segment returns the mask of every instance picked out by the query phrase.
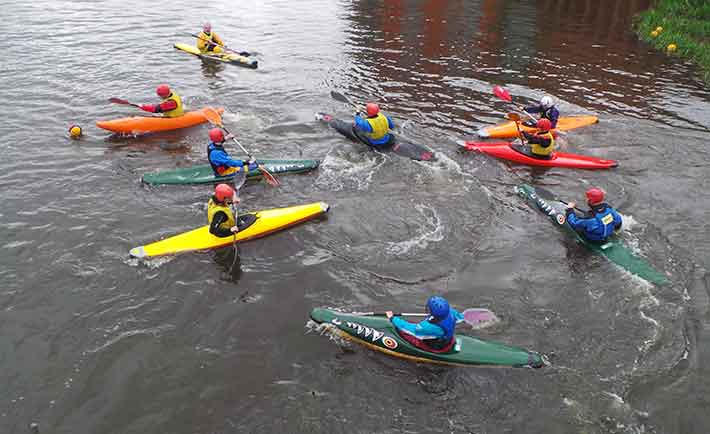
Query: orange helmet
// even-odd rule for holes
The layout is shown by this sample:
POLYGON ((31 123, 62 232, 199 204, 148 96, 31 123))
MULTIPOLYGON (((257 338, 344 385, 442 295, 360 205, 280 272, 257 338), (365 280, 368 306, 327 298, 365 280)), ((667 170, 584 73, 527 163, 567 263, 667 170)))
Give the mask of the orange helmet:
POLYGON ((215 196, 216 200, 220 202, 224 202, 228 199, 231 199, 234 195, 234 191, 232 187, 226 184, 218 184, 215 189, 215 196))
POLYGON ((168 97, 170 95, 171 91, 168 85, 165 84, 161 84, 156 88, 156 92, 159 97, 164 98, 168 97))
POLYGON ((366 110, 368 117, 373 117, 377 115, 379 113, 380 109, 378 105, 374 103, 367 103, 366 106, 366 110))
POLYGON ((594 187, 587 190, 586 194, 587 200, 589 205, 596 205, 600 204, 604 201, 605 197, 604 191, 598 188, 594 187))
POLYGON ((226 140, 225 139, 223 131, 219 128, 214 128, 209 131, 209 137, 210 141, 216 144, 222 143, 226 140))
POLYGON ((536 125, 538 129, 544 132, 545 132, 549 131, 552 127, 551 121, 548 119, 545 118, 538 120, 536 125))

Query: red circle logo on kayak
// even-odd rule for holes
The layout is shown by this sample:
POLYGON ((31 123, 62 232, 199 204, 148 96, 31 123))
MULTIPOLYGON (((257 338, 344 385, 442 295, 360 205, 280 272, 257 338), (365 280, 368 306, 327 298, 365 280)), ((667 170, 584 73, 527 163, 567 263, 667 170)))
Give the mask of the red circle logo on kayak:
POLYGON ((398 347, 397 341, 390 337, 386 336, 382 338, 382 342, 386 347, 390 349, 394 349, 398 347))
POLYGON ((562 214, 558 214, 556 217, 557 222, 561 225, 565 224, 566 220, 566 216, 562 214))

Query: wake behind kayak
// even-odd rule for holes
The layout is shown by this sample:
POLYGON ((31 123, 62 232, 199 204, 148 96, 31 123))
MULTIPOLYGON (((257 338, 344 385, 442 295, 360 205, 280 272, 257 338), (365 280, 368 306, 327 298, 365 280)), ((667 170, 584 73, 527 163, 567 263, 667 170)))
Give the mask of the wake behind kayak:
POLYGON ((436 157, 433 151, 427 147, 404 140, 395 136, 395 142, 392 146, 374 147, 372 146, 355 132, 352 124, 336 118, 330 114, 322 113, 316 113, 316 119, 326 123, 341 134, 351 140, 359 142, 379 151, 391 151, 401 156, 409 158, 418 161, 435 161, 436 157))

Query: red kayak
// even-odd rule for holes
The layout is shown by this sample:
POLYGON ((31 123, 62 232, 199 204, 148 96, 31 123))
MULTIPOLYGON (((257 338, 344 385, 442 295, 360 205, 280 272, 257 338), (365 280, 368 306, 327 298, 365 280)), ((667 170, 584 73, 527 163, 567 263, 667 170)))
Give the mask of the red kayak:
POLYGON ((465 149, 471 151, 478 151, 506 160, 526 165, 534 166, 576 168, 581 169, 608 169, 617 167, 618 163, 614 160, 610 160, 587 156, 554 152, 550 159, 543 159, 532 157, 524 153, 513 148, 509 142, 492 142, 488 143, 467 141, 458 143, 465 149))

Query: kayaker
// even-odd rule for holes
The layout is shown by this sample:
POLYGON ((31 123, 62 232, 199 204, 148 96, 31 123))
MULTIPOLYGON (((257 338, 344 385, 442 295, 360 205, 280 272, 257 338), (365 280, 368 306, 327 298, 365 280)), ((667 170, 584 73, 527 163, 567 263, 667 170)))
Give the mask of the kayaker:
MULTIPOLYGON (((538 104, 531 105, 524 108, 525 112, 533 114, 539 114, 541 119, 548 119, 551 123, 551 128, 555 129, 560 115, 559 111, 555 106, 553 99, 549 96, 543 96, 538 104)), ((530 119, 524 122, 524 124, 531 127, 535 127, 535 122, 530 119)))
POLYGON ((394 144, 394 137, 390 132, 394 125, 390 117, 381 113, 378 105, 374 103, 367 103, 366 108, 367 118, 363 118, 360 113, 356 113, 354 132, 364 141, 372 146, 377 147, 388 146, 394 144))
POLYGON ((237 217, 229 204, 239 204, 240 200, 232 187, 226 184, 218 184, 215 188, 213 196, 209 199, 207 212, 208 216, 209 232, 218 237, 224 237, 231 236, 238 232, 237 221, 237 217))
POLYGON ((424 320, 415 324, 394 316, 390 310, 386 312, 387 317, 396 328, 401 337, 420 349, 432 352, 446 352, 450 350, 455 342, 454 332, 457 323, 463 321, 464 317, 461 313, 450 307, 448 301, 442 297, 438 296, 431 296, 427 302, 427 312, 431 315, 424 320))
POLYGON ((139 108, 145 111, 153 113, 162 113, 164 117, 172 118, 182 116, 184 113, 183 107, 180 96, 171 90, 167 84, 161 84, 156 89, 156 94, 163 99, 159 104, 140 105, 139 108))
POLYGON ((254 161, 246 160, 235 160, 230 158, 223 145, 226 140, 232 136, 225 137, 224 132, 219 128, 214 128, 209 131, 209 137, 210 141, 207 148, 208 160, 216 176, 226 176, 237 172, 246 166, 246 172, 258 170, 258 166, 254 161))
POLYGON ((224 43, 221 39, 216 33, 212 32, 211 24, 207 21, 203 26, 203 30, 198 34, 197 43, 197 47, 201 53, 223 53, 224 51, 220 45, 224 46, 224 43))
POLYGON ((551 127, 551 122, 547 119, 539 119, 536 125, 537 129, 534 133, 529 133, 525 131, 521 131, 522 135, 529 145, 513 145, 513 148, 525 154, 535 158, 544 159, 551 159, 555 146, 555 140, 553 135, 550 131, 551 127))
POLYGON ((574 210, 576 204, 573 202, 568 203, 566 211, 567 221, 572 228, 589 241, 600 243, 604 243, 613 233, 621 228, 622 224, 622 218, 615 209, 604 202, 605 196, 604 191, 599 188, 589 188, 586 193, 587 202, 590 209, 584 217, 579 217, 574 210))

